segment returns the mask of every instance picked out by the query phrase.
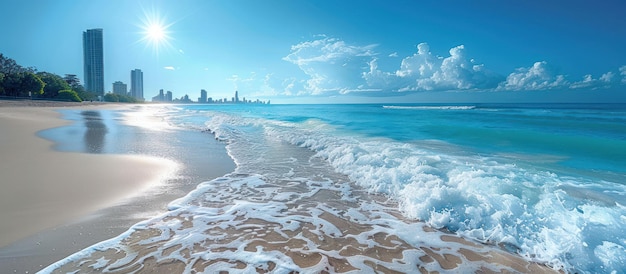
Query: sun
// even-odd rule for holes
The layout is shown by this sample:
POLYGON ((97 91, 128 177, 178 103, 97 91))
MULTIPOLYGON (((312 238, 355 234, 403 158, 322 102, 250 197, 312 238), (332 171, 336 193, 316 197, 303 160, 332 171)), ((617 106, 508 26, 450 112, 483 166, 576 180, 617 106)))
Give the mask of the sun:
POLYGON ((151 42, 158 43, 162 41, 162 40, 166 38, 165 30, 164 27, 158 24, 154 24, 147 27, 145 35, 151 42))
POLYGON ((174 23, 166 23, 167 19, 166 17, 161 15, 156 9, 152 9, 152 11, 143 10, 143 18, 141 18, 141 24, 139 25, 141 37, 138 42, 141 42, 145 44, 146 48, 151 48, 154 54, 158 56, 162 49, 173 49, 170 41, 172 41, 171 32, 169 29, 174 23))

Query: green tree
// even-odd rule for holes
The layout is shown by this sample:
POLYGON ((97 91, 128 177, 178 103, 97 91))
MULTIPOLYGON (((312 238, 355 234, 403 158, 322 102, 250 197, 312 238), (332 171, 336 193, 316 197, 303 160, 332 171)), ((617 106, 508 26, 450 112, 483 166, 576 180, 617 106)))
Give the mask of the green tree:
POLYGON ((63 78, 68 85, 69 85, 72 90, 74 90, 83 101, 92 101, 94 100, 98 97, 95 93, 87 91, 84 88, 81 84, 80 81, 76 75, 72 74, 66 74, 63 78))
POLYGON ((45 84, 38 76, 31 72, 25 72, 27 73, 23 73, 22 84, 20 94, 19 96, 26 96, 39 95, 43 94, 43 89, 45 86, 45 84))
POLYGON ((3 76, 0 82, 0 95, 23 97, 30 96, 29 92, 34 95, 41 94, 43 91, 44 84, 39 77, 38 77, 33 73, 37 70, 33 68, 25 68, 21 66, 14 60, 5 56, 0 53, 0 72, 3 76))
POLYGON ((28 71, 17 63, 16 61, 12 59, 7 57, 0 53, 0 73, 2 73, 6 75, 11 74, 16 74, 24 72, 28 71))
POLYGON ((52 73, 45 72, 41 72, 36 75, 46 84, 44 87, 43 93, 41 97, 46 98, 54 98, 58 95, 61 90, 70 90, 71 88, 69 84, 60 76, 52 73))
POLYGON ((32 95, 34 96, 42 94, 45 84, 38 76, 31 72, 24 72, 18 73, 8 74, 3 81, 4 95, 18 97, 27 97, 32 95))
POLYGON ((57 96, 55 97, 58 99, 59 99, 76 102, 80 102, 82 101, 81 99, 75 91, 68 89, 64 90, 59 91, 57 96))
POLYGON ((139 101, 134 97, 126 95, 118 95, 119 99, 119 102, 133 103, 137 103, 139 101))
POLYGON ((0 95, 3 95, 4 93, 4 74, 0 72, 0 95))
POLYGON ((92 101, 97 99, 97 97, 96 93, 86 91, 82 85, 79 85, 72 90, 76 91, 80 98, 84 101, 92 101))
POLYGON ((81 86, 82 86, 79 79, 78 79, 77 75, 71 74, 65 74, 65 75, 63 78, 72 89, 76 91, 76 87, 81 86))
POLYGON ((109 102, 119 102, 120 100, 119 96, 116 94, 112 93, 108 93, 104 95, 104 101, 109 102))

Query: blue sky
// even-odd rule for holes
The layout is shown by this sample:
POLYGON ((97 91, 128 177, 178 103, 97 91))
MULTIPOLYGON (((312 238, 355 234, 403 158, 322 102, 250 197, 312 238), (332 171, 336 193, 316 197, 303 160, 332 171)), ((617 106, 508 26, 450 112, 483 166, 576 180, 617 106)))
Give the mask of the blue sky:
POLYGON ((82 81, 82 31, 92 28, 104 29, 105 88, 110 91, 114 81, 130 82, 130 70, 138 68, 144 72, 144 95, 148 100, 161 89, 171 90, 176 98, 187 94, 195 100, 203 88, 214 98, 231 98, 237 89, 242 97, 289 103, 318 102, 576 102, 626 102, 626 20, 622 19, 626 4, 616 0, 600 1, 315 1, 281 0, 255 1, 230 0, 216 1, 202 0, 158 1, 104 0, 81 1, 3 0, 3 15, 0 19, 0 52, 23 65, 58 74, 77 74, 82 81), (146 36, 146 27, 156 21, 165 29, 166 39, 160 40, 157 47, 146 36))

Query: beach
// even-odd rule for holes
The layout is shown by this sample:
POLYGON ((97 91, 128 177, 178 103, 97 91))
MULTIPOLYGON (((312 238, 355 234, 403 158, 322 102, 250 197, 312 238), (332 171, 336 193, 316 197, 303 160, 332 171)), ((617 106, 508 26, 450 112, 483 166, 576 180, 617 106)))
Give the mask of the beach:
MULTIPOLYGON (((94 173, 109 180, 89 180, 89 191, 76 185, 92 174, 76 173, 77 178, 51 173, 41 179, 24 175, 4 176, 15 181, 56 181, 46 191, 71 202, 47 208, 64 213, 32 226, 39 230, 0 248, 0 263, 7 271, 54 273, 143 273, 286 272, 313 273, 338 272, 432 273, 436 272, 529 273, 584 272, 595 264, 604 264, 605 270, 620 269, 622 252, 611 243, 620 233, 586 235, 588 229, 606 229, 604 223, 621 214, 620 207, 612 206, 619 198, 621 185, 597 179, 611 180, 620 176, 568 168, 569 162, 559 162, 556 156, 499 154, 503 148, 480 145, 460 147, 451 143, 473 140, 467 133, 459 140, 437 141, 416 139, 415 133, 424 134, 432 122, 408 131, 397 130, 396 125, 407 126, 405 114, 431 116, 433 120, 448 121, 451 114, 479 117, 519 115, 520 110, 446 106, 440 107, 326 106, 160 105, 138 104, 48 108, 14 107, 0 108, 3 129, 27 123, 22 133, 2 134, 3 142, 16 144, 1 149, 43 162, 49 152, 56 160, 77 157, 83 164, 124 170, 105 159, 132 167, 132 174, 94 173), (89 196, 94 184, 110 184, 121 191, 105 190, 97 199, 89 196), (590 225, 573 234, 571 228, 587 218, 590 225), (594 245, 595 258, 585 257, 588 245, 594 245), (601 220, 589 214, 596 212, 605 206, 601 220), (294 115, 304 110, 311 118, 303 119, 294 115), (374 138, 360 134, 361 129, 379 136, 374 138), (412 142, 399 141, 403 135, 411 136, 412 142), (72 194, 53 192, 62 187, 72 194), (472 149, 492 155, 483 157, 472 149), (143 167, 152 172, 141 173, 143 167)), ((614 160, 602 154, 593 168, 615 169, 614 160)), ((32 204, 19 200, 13 207, 22 217, 32 216, 25 209, 32 204)), ((542 114, 561 122, 562 109, 542 114)), ((449 135, 450 129, 439 127, 435 134, 449 135)), ((528 109, 528 120, 537 119, 535 109, 528 109)), ((26 221, 16 220, 15 226, 30 226, 26 221)), ((605 146, 582 139, 590 146, 605 146)), ((527 142, 515 145, 526 150, 527 142)), ((590 115, 577 109, 577 115, 590 115)), ((570 155, 574 159, 589 155, 570 155)))
MULTIPOLYGON (((162 154, 158 156, 128 152, 134 149, 127 146, 128 153, 108 154, 96 154, 85 151, 58 151, 53 148, 54 143, 38 136, 37 133, 43 130, 72 125, 72 121, 62 119, 60 110, 83 111, 119 110, 129 107, 112 104, 81 104, 57 102, 13 101, 0 101, 0 159, 3 163, 0 167, 2 190, 0 194, 0 249, 0 263, 3 272, 34 273, 49 264, 97 242, 116 236, 132 225, 160 211, 165 211, 167 202, 183 195, 192 187, 190 183, 219 176, 232 170, 233 165, 224 151, 222 157, 214 158, 213 168, 200 170, 197 165, 203 165, 212 158, 184 166, 185 158, 162 154), (176 191, 164 191, 176 187, 176 191), (231 162, 222 163, 224 159, 231 162)), ((92 132, 83 136, 57 136, 69 143, 80 144, 97 142, 99 137, 92 132)), ((77 122, 76 127, 88 127, 87 123, 77 122)), ((134 130, 138 134, 143 132, 134 130)))
MULTIPOLYGON (((109 239, 83 249, 43 269, 42 273, 93 272, 126 273, 213 273, 221 271, 230 271, 238 273, 261 272, 282 273, 291 271, 305 273, 382 271, 387 272, 490 272, 553 273, 553 269, 516 254, 503 245, 483 243, 462 237, 445 229, 435 229, 423 222, 403 216, 398 201, 385 195, 377 194, 355 184, 352 179, 338 172, 323 158, 317 157, 313 151, 278 140, 271 132, 265 132, 252 128, 239 128, 236 120, 227 119, 227 128, 235 135, 229 135, 207 120, 224 118, 218 113, 205 114, 202 109, 209 106, 154 106, 137 106, 123 116, 133 124, 151 124, 160 119, 166 120, 168 125, 178 125, 177 130, 185 129, 202 133, 201 138, 184 141, 185 146, 201 152, 197 146, 213 139, 226 146, 229 155, 237 164, 235 171, 211 180, 199 180, 181 197, 171 199, 167 204, 165 212, 156 212, 109 239), (143 122, 147 116, 153 121, 143 122)), ((62 111, 69 120, 98 117, 105 120, 117 117, 103 110, 99 115, 62 111)), ((159 148, 159 139, 145 139, 159 148)), ((230 107, 212 106, 228 113, 230 107)), ((247 106, 239 108, 246 113, 254 110, 247 106)), ((152 135, 158 135, 166 129, 152 130, 152 135)), ((97 151, 115 151, 114 147, 97 151)), ((123 141, 125 134, 117 134, 123 141)), ((322 138, 324 133, 316 131, 322 138)))

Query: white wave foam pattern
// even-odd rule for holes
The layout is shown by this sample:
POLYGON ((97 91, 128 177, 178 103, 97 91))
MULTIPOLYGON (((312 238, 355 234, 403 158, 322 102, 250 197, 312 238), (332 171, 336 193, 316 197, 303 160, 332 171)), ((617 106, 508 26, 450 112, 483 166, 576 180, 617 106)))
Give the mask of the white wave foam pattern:
POLYGON ((413 110, 469 110, 477 108, 474 106, 388 106, 386 105, 382 108, 388 109, 392 109, 413 110))
POLYGON ((623 185, 607 182, 590 182, 583 179, 561 177, 546 171, 525 169, 510 163, 502 163, 488 157, 473 157, 450 155, 440 151, 428 151, 410 144, 353 137, 339 137, 329 125, 294 124, 256 119, 243 119, 227 115, 215 114, 207 124, 222 139, 233 140, 239 137, 231 129, 242 125, 263 127, 266 135, 311 149, 327 161, 338 171, 349 176, 351 180, 373 192, 384 193, 400 202, 400 209, 407 217, 420 219, 437 228, 447 228, 461 235, 485 242, 503 244, 534 261, 545 262, 556 268, 579 272, 600 272, 609 273, 626 269, 626 253, 620 251, 626 248, 626 208, 617 202, 626 196, 626 189, 623 185), (599 195, 604 195, 602 202, 594 199, 599 195))
POLYGON ((85 272, 118 273, 150 272, 158 265, 160 273, 166 273, 168 264, 178 263, 178 268, 170 269, 172 273, 220 273, 227 269, 229 273, 374 273, 377 265, 390 272, 413 273, 419 271, 430 272, 527 271, 522 262, 512 267, 469 260, 458 255, 454 268, 445 268, 433 260, 425 260, 424 257, 448 258, 465 250, 478 256, 508 258, 499 251, 452 237, 441 232, 426 230, 423 223, 402 221, 388 212, 393 211, 381 203, 366 199, 348 186, 328 180, 291 180, 286 184, 273 184, 260 175, 231 174, 199 185, 193 192, 169 204, 169 212, 135 225, 125 233, 115 238, 92 246, 46 268, 41 273, 85 272))

